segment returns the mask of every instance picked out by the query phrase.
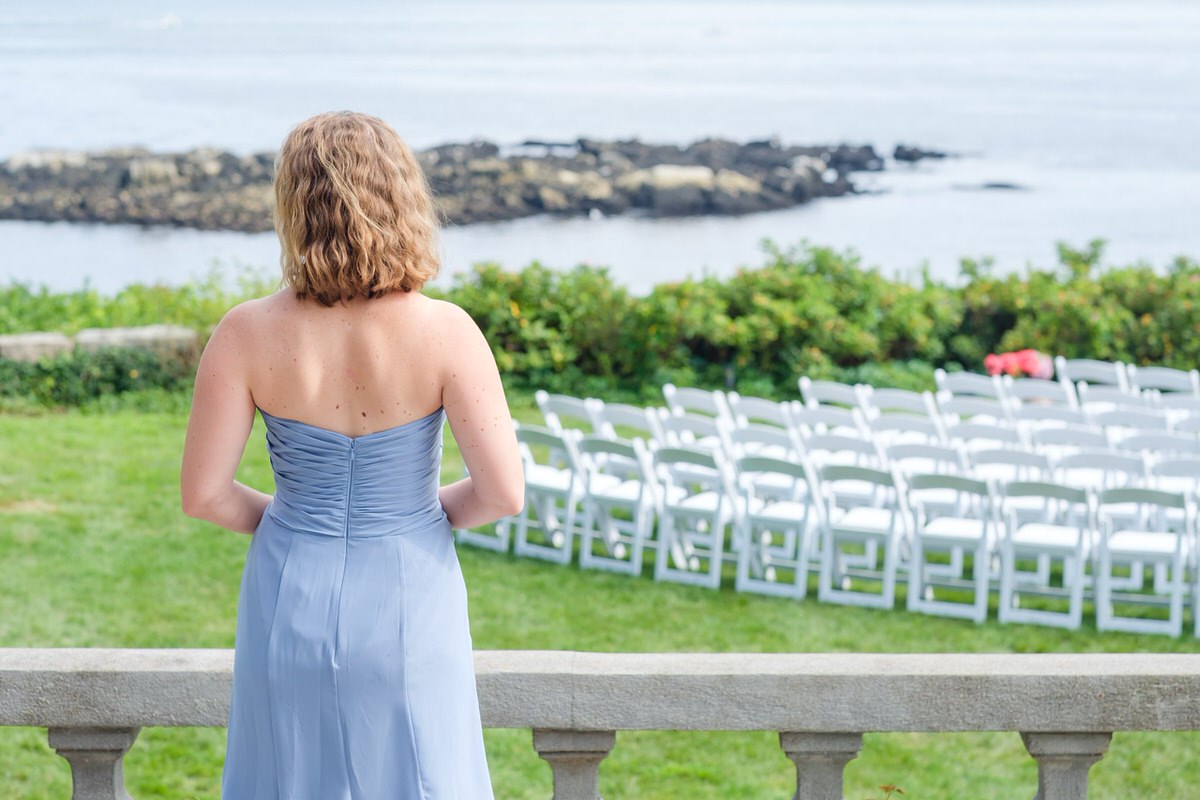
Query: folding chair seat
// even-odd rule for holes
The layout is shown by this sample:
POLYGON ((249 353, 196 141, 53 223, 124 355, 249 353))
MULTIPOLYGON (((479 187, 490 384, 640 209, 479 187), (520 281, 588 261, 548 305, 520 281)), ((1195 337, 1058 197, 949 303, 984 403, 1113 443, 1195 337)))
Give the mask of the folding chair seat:
POLYGON ((893 608, 895 599, 895 586, 902 550, 908 543, 909 516, 902 488, 892 472, 855 466, 828 465, 818 471, 820 489, 827 514, 823 515, 818 586, 818 596, 821 601, 880 608, 893 608), (839 506, 837 484, 844 481, 873 486, 875 503, 848 508, 839 506), (873 592, 860 588, 865 583, 878 586, 879 592, 873 592))
POLYGON ((804 406, 810 408, 825 406, 831 406, 847 408, 859 408, 862 404, 862 388, 858 385, 852 385, 833 381, 819 380, 813 380, 807 377, 801 377, 798 381, 799 389, 804 406))
POLYGON ((1099 496, 1099 514, 1101 529, 1095 578, 1095 600, 1098 629, 1165 634, 1178 637, 1182 632, 1185 595, 1188 591, 1186 574, 1195 546, 1195 517, 1193 508, 1184 495, 1145 488, 1120 488, 1103 491, 1099 496), (1166 605, 1166 619, 1136 613, 1128 615, 1119 614, 1118 610, 1133 605, 1166 605), (1133 504, 1139 509, 1132 521, 1124 521, 1110 515, 1107 511, 1114 506, 1124 509, 1133 504), (1146 581, 1143 574, 1116 576, 1115 569, 1124 569, 1141 573, 1147 566, 1154 567, 1154 580, 1146 581), (1122 591, 1123 585, 1132 585, 1137 591, 1122 591))
POLYGON ((812 490, 813 480, 806 467, 796 462, 753 455, 737 459, 738 485, 743 497, 745 512, 739 517, 737 538, 740 542, 735 585, 738 590, 785 597, 803 598, 806 594, 810 557, 821 513, 819 500, 812 490), (758 488, 765 483, 772 485, 772 492, 764 494, 758 488))
POLYGON ((690 414, 722 419, 732 423, 732 416, 723 392, 675 386, 669 383, 663 386, 663 393, 667 407, 672 415, 690 414))
POLYGON ((1096 536, 1093 508, 1087 490, 1045 482, 1011 482, 1000 489, 1007 524, 1000 542, 999 618, 1001 622, 1024 622, 1076 629, 1081 625, 1088 564, 1096 536), (1045 503, 1039 520, 1022 522, 1007 503, 1014 498, 1038 498, 1045 503), (1067 609, 1030 607, 1027 596, 1066 599, 1067 609), (1056 585, 1052 580, 1053 563, 1061 564, 1061 583, 1056 585), (1034 562, 1034 570, 1022 569, 1022 564, 1034 562))
POLYGON ((654 579, 715 588, 719 587, 728 531, 737 518, 742 503, 734 490, 732 477, 721 452, 679 447, 665 447, 653 451, 654 474, 660 487, 659 529, 654 579))
POLYGON ((653 537, 658 495, 648 450, 641 440, 624 441, 595 436, 583 436, 577 445, 584 476, 583 520, 580 526, 581 542, 579 566, 633 575, 641 575, 644 551, 653 537))
POLYGON ((595 408, 603 405, 602 401, 592 398, 585 399, 561 394, 551 394, 543 390, 538 390, 535 394, 535 399, 544 419, 546 428, 557 433, 570 429, 585 432, 593 432, 595 408))
POLYGON ((626 439, 639 438, 645 441, 662 441, 663 436, 658 409, 645 408, 621 403, 602 403, 592 408, 592 420, 595 433, 610 439, 626 439))
POLYGON ((569 431, 559 434, 544 428, 523 425, 517 427, 516 434, 525 470, 525 504, 515 520, 514 552, 518 555, 566 564, 572 559, 577 513, 584 497, 584 483, 574 442, 577 432, 569 431), (546 453, 545 458, 539 458, 539 450, 546 453))
POLYGON ((937 615, 970 619, 980 624, 987 618, 991 564, 997 537, 992 492, 988 483, 956 475, 922 474, 908 477, 909 505, 914 515, 912 550, 908 568, 907 610, 937 615), (948 512, 934 511, 919 499, 922 492, 952 492, 957 498, 948 512), (952 599, 950 591, 971 591, 970 602, 952 599), (929 556, 936 553, 945 555, 949 563, 929 561, 929 556), (971 558, 970 567, 965 566, 968 554, 971 558), (940 598, 939 590, 949 590, 940 598))

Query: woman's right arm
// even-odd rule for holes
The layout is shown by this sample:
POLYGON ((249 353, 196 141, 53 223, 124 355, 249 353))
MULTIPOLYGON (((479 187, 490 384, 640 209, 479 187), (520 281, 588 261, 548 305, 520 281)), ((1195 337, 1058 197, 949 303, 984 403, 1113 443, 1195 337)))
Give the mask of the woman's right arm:
POLYGON ((524 475, 511 417, 494 357, 481 331, 467 313, 456 306, 447 303, 447 324, 443 327, 442 352, 443 389, 441 401, 470 476, 440 488, 439 498, 452 526, 458 528, 476 527, 519 512, 524 503, 524 475))

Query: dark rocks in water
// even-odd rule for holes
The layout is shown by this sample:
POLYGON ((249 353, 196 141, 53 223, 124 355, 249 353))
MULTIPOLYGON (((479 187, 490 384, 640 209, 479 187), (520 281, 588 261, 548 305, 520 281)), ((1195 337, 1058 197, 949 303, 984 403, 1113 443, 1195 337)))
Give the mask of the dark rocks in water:
MULTIPOLYGON (((508 149, 487 141, 447 144, 417 153, 447 221, 457 224, 511 219, 544 213, 564 215, 620 214, 629 211, 664 217, 713 214, 734 215, 787 207, 819 198, 853 193, 852 172, 883 169, 884 161, 870 146, 792 146, 771 139, 744 143, 712 138, 681 146, 640 142, 580 139, 574 142, 529 141, 508 149)), ((264 232, 272 228, 274 153, 240 156, 208 148, 168 155, 132 148, 93 152, 36 151, 15 155, 0 165, 0 219, 126 223, 264 232)))
POLYGON ((902 144, 898 144, 894 149, 893 154, 894 161, 915 163, 923 159, 945 159, 952 155, 943 151, 931 150, 925 150, 917 147, 913 147, 902 144))

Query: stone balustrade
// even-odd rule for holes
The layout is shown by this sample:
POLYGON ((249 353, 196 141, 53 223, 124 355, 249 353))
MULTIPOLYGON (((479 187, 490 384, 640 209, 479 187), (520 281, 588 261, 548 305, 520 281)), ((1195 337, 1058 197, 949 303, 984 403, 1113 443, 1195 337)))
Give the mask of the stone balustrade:
MULTIPOLYGON (((551 765, 557 800, 598 799, 598 769, 622 730, 772 730, 780 733, 780 745, 797 767, 796 800, 841 800, 843 767, 858 754, 865 732, 1018 731, 1038 766, 1038 800, 1081 800, 1086 797, 1088 768, 1105 754, 1113 731, 1200 729, 1200 655, 1089 654, 1085 655, 707 654, 604 654, 557 651, 477 651, 477 683, 485 727, 532 728, 534 749, 551 765)), ((232 651, 214 650, 0 649, 0 725, 47 727, 51 746, 71 763, 75 800, 125 799, 121 760, 143 726, 224 726, 229 705, 232 651)))

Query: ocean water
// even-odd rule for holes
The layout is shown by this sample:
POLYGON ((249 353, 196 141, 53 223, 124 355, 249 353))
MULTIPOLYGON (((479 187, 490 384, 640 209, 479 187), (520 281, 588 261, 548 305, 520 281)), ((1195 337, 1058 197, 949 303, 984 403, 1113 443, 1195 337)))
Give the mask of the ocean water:
MULTIPOLYGON (((477 261, 605 264, 634 290, 703 271, 719 274, 759 261, 761 239, 851 247, 890 274, 911 275, 926 265, 936 276, 954 277, 959 257, 991 256, 1004 271, 1052 262, 1055 242, 1106 238, 1112 263, 1143 260, 1162 265, 1177 255, 1200 255, 1200 4, 1180 2, 845 0, 812 2, 711 0, 446 2, 417 4, 181 2, 56 2, 0 4, 0 157, 34 147, 87 148, 139 144, 164 150, 210 145, 241 152, 275 148, 291 124, 319 110, 353 108, 384 116, 416 147, 478 137, 511 144, 527 138, 630 137, 681 143, 711 135, 742 139, 777 136, 788 142, 866 142, 888 152, 899 142, 949 150, 963 157, 861 177, 862 186, 879 192, 739 218, 566 220, 542 218, 450 229, 444 235, 446 274, 477 261), (1018 190, 981 190, 987 181, 1017 184, 1018 190)), ((0 279, 113 289, 135 280, 182 281, 218 262, 273 270, 277 251, 273 235, 0 222, 0 279)))

